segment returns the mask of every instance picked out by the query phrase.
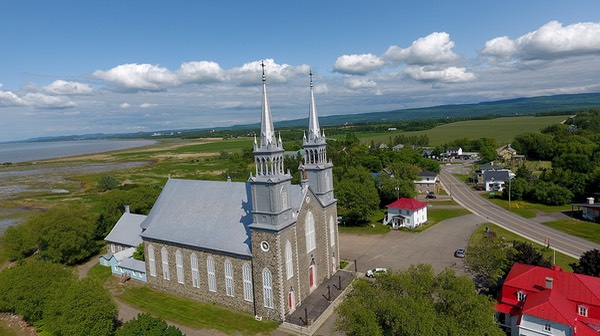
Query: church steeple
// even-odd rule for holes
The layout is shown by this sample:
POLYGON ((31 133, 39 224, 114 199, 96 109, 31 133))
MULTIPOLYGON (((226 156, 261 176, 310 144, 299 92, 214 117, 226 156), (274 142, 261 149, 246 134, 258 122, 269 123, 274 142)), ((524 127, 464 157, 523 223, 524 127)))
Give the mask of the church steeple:
POLYGON ((262 62, 262 102, 261 119, 260 140, 254 139, 255 176, 251 175, 249 181, 251 185, 253 221, 252 227, 261 229, 278 230, 291 222, 292 218, 290 197, 291 173, 284 171, 284 149, 280 134, 277 138, 274 128, 267 94, 265 70, 265 66, 262 62))
POLYGON ((308 139, 313 141, 320 138, 321 134, 320 135, 320 130, 315 101, 314 94, 313 79, 313 75, 311 70, 309 74, 310 76, 310 92, 309 115, 309 120, 308 139))
POLYGON ((262 72, 262 102, 261 125, 260 144, 260 148, 265 148, 278 145, 275 135, 269 103, 267 95, 266 79, 265 72, 265 67, 264 62, 261 62, 262 72))
POLYGON ((335 201, 333 197, 332 164, 327 158, 327 145, 324 132, 320 129, 316 107, 314 94, 313 75, 311 70, 310 75, 310 87, 309 118, 308 133, 304 135, 303 144, 303 163, 300 167, 302 174, 302 183, 308 185, 324 205, 328 205, 335 201))

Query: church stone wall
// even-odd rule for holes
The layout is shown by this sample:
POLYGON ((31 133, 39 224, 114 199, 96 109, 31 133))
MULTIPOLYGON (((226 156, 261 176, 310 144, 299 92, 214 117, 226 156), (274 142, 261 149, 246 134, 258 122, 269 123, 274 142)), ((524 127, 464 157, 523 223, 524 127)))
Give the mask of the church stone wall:
MULTIPOLYGON (((298 264, 300 280, 300 289, 301 297, 303 298, 309 295, 311 290, 309 280, 309 268, 313 260, 316 266, 317 284, 321 283, 335 273, 332 263, 331 255, 334 251, 337 259, 338 254, 337 249, 337 240, 333 251, 329 239, 329 219, 330 215, 337 216, 335 209, 335 203, 324 209, 316 198, 309 192, 306 196, 303 206, 298 216, 297 228, 298 250, 298 264), (316 248, 308 254, 306 251, 306 218, 308 211, 312 212, 315 222, 316 248)), ((337 227, 335 233, 337 238, 337 227)))
POLYGON ((232 309, 254 314, 253 302, 244 300, 243 281, 243 264, 248 263, 252 270, 252 261, 238 256, 227 255, 191 249, 188 247, 173 245, 150 241, 144 241, 144 247, 146 258, 147 279, 150 286, 173 294, 206 303, 212 303, 222 305, 232 309), (224 263, 227 258, 232 263, 233 271, 234 297, 227 296, 226 292, 224 263), (211 255, 214 261, 216 282, 216 292, 209 291, 208 286, 207 259, 211 255), (194 252, 198 259, 199 289, 192 286, 191 256, 194 252), (176 255, 177 250, 181 250, 183 261, 184 283, 179 283, 177 278, 176 255), (161 248, 166 247, 168 254, 170 280, 163 279, 163 266, 161 256, 161 248), (154 249, 156 269, 156 276, 151 276, 150 271, 148 253, 148 244, 152 245, 154 249))
POLYGON ((251 234, 253 257, 253 281, 255 289, 255 297, 256 315, 266 319, 278 321, 282 321, 284 317, 283 304, 282 280, 284 276, 285 268, 284 262, 285 258, 285 245, 282 245, 280 236, 274 232, 258 230, 253 230, 251 234), (270 270, 272 276, 273 308, 265 307, 263 288, 263 271, 266 267, 270 270), (265 241, 268 245, 268 250, 265 251, 263 244, 265 241))

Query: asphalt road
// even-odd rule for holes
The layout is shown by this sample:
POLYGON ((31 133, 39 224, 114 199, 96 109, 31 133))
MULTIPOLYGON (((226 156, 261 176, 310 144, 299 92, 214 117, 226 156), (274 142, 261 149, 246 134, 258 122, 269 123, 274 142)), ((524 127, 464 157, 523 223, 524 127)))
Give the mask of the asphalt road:
POLYGON ((440 177, 441 182, 445 189, 452 197, 456 202, 488 222, 493 223, 519 235, 543 245, 549 240, 550 247, 558 251, 578 259, 585 252, 594 249, 600 249, 600 245, 556 230, 508 211, 494 204, 487 200, 474 190, 452 175, 452 173, 457 173, 465 169, 463 165, 453 165, 451 166, 442 166, 440 177))

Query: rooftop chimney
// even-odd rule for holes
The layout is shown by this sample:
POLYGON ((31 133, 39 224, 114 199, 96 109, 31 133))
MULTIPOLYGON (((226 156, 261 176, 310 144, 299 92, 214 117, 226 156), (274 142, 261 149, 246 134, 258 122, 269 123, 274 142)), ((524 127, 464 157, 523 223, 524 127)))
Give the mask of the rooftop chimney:
POLYGON ((553 278, 551 277, 546 277, 545 280, 545 288, 548 289, 552 289, 553 283, 553 278))
POLYGON ((125 209, 125 213, 130 213, 130 206, 129 205, 125 205, 124 207, 125 209))

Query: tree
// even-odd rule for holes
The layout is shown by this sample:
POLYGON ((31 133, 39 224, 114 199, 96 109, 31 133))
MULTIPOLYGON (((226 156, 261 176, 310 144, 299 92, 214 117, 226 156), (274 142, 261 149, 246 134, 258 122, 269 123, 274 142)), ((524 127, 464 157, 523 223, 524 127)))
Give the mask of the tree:
POLYGON ((573 269, 574 273, 600 277, 600 250, 594 249, 585 252, 581 255, 579 261, 575 263, 569 264, 573 269))
POLYGON ((169 326, 163 319, 157 318, 145 313, 140 313, 137 317, 127 322, 116 332, 116 336, 136 336, 140 335, 149 336, 183 336, 184 334, 177 328, 173 326, 169 326))
POLYGON ((144 248, 143 242, 142 244, 141 242, 136 248, 135 252, 133 254, 133 258, 136 260, 145 261, 144 248))
POLYGON ((336 196, 338 199, 338 214, 343 217, 344 223, 350 223, 354 225, 358 225, 365 224, 379 206, 379 198, 375 185, 374 180, 368 170, 362 167, 355 168, 351 166, 336 185, 336 196))
POLYGON ((28 323, 34 323, 42 319, 44 308, 50 297, 59 292, 74 280, 74 275, 70 270, 61 265, 35 259, 31 259, 26 261, 23 265, 14 267, 0 272, 0 311, 7 312, 12 312, 22 316, 28 323))
POLYGON ((101 176, 98 182, 99 188, 103 191, 114 189, 118 187, 121 183, 121 182, 116 179, 113 175, 104 175, 102 176, 101 176))
POLYGON ((356 279, 353 290, 345 301, 337 308, 338 316, 335 327, 349 336, 360 335, 478 335, 504 335, 496 325, 492 300, 486 296, 478 295, 471 280, 465 276, 457 276, 452 269, 447 269, 435 276, 431 265, 423 265, 410 266, 407 271, 383 275, 376 278, 374 282, 364 279, 356 279))
POLYGON ((549 258, 544 258, 543 254, 534 247, 533 244, 527 242, 513 241, 513 249, 508 251, 507 256, 511 265, 516 262, 536 266, 546 267, 548 268, 552 266, 552 264, 549 258))
POLYGON ((67 287, 55 293, 47 303, 43 314, 44 324, 44 331, 51 335, 56 335, 89 336, 87 335, 108 336, 113 335, 116 325, 118 309, 109 292, 101 284, 94 280, 90 279, 85 279, 81 281, 74 281, 67 287))
POLYGON ((46 213, 37 215, 32 219, 34 225, 39 231, 38 245, 40 258, 60 263, 71 265, 81 261, 98 252, 99 248, 94 240, 95 220, 94 216, 81 204, 74 203, 69 205, 56 207, 51 209, 46 213))
POLYGON ((10 261, 12 261, 25 258, 32 255, 37 250, 37 241, 39 234, 32 226, 28 220, 27 222, 14 226, 9 226, 0 237, 0 242, 8 255, 10 261))
POLYGON ((476 243, 469 245, 465 259, 465 263, 468 269, 482 279, 483 285, 489 288, 494 286, 497 282, 498 277, 502 275, 507 268, 508 264, 507 252, 511 249, 505 245, 502 240, 493 234, 488 234, 483 237, 476 243))

